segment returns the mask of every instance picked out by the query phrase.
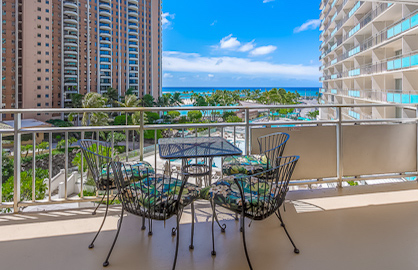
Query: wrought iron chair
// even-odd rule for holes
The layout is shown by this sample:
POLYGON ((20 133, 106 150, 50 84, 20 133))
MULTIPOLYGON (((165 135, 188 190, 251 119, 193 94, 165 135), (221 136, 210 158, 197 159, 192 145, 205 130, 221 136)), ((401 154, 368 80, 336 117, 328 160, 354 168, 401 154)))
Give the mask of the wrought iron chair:
POLYGON ((188 177, 176 178, 166 175, 154 174, 150 174, 143 180, 137 181, 125 172, 130 170, 125 168, 130 165, 112 161, 111 163, 120 200, 122 204, 122 213, 115 238, 108 255, 102 266, 109 266, 109 259, 119 234, 123 218, 123 210, 134 215, 149 218, 151 228, 152 224, 151 220, 167 220, 176 214, 176 233, 177 237, 176 242, 176 248, 173 266, 174 270, 176 266, 179 243, 179 224, 183 211, 186 206, 191 205, 192 219, 191 240, 190 249, 194 248, 193 242, 194 232, 194 200, 198 199, 200 191, 197 186, 186 182, 188 177))
POLYGON ((216 219, 215 205, 219 205, 241 215, 241 228, 245 253, 250 269, 253 269, 248 255, 245 234, 245 217, 254 220, 263 220, 274 214, 278 217, 285 232, 294 248, 294 252, 298 254, 299 252, 288 232, 281 216, 279 208, 283 204, 288 189, 288 185, 293 172, 299 158, 298 156, 290 156, 288 157, 280 157, 275 160, 275 167, 270 169, 250 176, 242 174, 228 176, 212 185, 210 189, 202 190, 202 193, 207 192, 210 198, 213 212, 212 221, 212 238, 213 248, 212 255, 216 255, 214 239, 214 219, 216 219))
MULTIPOLYGON (((105 214, 103 220, 99 229, 89 246, 90 249, 94 247, 94 243, 101 231, 107 216, 109 204, 112 204, 117 197, 117 194, 110 202, 110 194, 118 190, 114 184, 112 172, 109 168, 113 150, 110 143, 101 141, 83 139, 85 140, 79 140, 78 144, 82 150, 83 155, 86 161, 88 169, 88 175, 94 180, 97 191, 102 191, 104 193, 99 203, 92 214, 95 215, 97 210, 103 202, 106 197, 107 197, 105 214)), ((153 173, 153 168, 148 162, 140 162, 132 165, 132 169, 129 173, 133 175, 137 179, 145 178, 148 172, 153 173)), ((145 230, 145 218, 143 222, 142 230, 145 230)), ((81 171, 85 171, 83 167, 81 171)))
POLYGON ((287 142, 289 138, 289 134, 280 132, 259 137, 257 140, 259 145, 260 153, 259 155, 235 156, 224 158, 222 170, 224 175, 231 175, 240 174, 253 175, 263 171, 269 170, 272 166, 272 162, 278 157, 282 156, 287 142))

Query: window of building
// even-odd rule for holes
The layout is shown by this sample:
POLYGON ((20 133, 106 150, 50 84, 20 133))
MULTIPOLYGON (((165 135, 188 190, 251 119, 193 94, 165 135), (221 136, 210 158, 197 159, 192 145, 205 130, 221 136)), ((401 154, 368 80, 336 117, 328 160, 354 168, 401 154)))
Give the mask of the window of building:
POLYGON ((39 11, 41 11, 41 8, 39 7, 36 9, 39 11))
POLYGON ((37 98, 41 98, 41 95, 39 94, 38 93, 37 98))

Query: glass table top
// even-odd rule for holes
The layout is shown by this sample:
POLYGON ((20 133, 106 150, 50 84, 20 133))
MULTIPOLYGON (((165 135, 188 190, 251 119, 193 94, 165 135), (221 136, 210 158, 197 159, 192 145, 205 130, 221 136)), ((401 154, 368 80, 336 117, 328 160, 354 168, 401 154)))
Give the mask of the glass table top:
POLYGON ((242 154, 242 150, 230 143, 225 139, 221 137, 187 137, 185 138, 163 138, 158 140, 159 150, 161 158, 166 159, 194 158, 213 157, 225 156, 240 155, 242 154))

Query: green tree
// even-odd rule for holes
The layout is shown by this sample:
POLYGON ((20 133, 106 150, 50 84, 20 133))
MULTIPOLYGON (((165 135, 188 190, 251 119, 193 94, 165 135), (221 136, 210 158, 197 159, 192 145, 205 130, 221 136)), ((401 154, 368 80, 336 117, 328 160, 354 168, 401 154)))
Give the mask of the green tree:
MULTIPOLYGON (((37 149, 38 151, 37 150, 38 155, 41 151, 48 149, 49 145, 49 143, 47 142, 41 142, 41 143, 37 145, 37 149)), ((72 137, 70 138, 74 138, 74 139, 76 138, 72 137)))
POLYGON ((195 122, 199 121, 203 116, 201 112, 196 110, 194 111, 189 111, 187 114, 187 115, 190 120, 190 121, 195 122))
POLYGON ((170 105, 171 106, 180 106, 184 103, 182 99, 181 98, 181 93, 177 92, 175 93, 171 96, 170 105))
POLYGON ((142 103, 143 107, 154 107, 152 106, 156 105, 155 101, 153 96, 149 94, 147 94, 142 97, 142 103))
POLYGON ((145 112, 144 118, 145 116, 146 118, 146 123, 155 123, 159 118, 160 120, 160 117, 158 113, 154 112, 145 112))
MULTIPOLYGON (((47 184, 43 182, 45 178, 48 178, 48 171, 38 168, 35 171, 35 200, 41 200, 45 198, 45 194, 47 189, 47 184)), ((21 172, 21 195, 20 200, 25 201, 32 200, 32 170, 30 170, 21 172)), ((3 184, 2 189, 3 197, 3 201, 8 202, 13 201, 14 187, 14 176, 10 176, 7 181, 3 184)))
POLYGON ((128 107, 126 108, 134 107, 138 107, 140 103, 140 101, 137 97, 137 96, 133 94, 131 95, 126 95, 124 99, 124 102, 121 102, 117 101, 116 103, 122 107, 128 107))
POLYGON ((28 158, 27 157, 29 153, 29 151, 32 151, 33 147, 33 145, 29 144, 25 145, 24 144, 21 148, 21 152, 25 152, 25 154, 24 158, 28 158))
POLYGON ((126 115, 124 114, 117 116, 114 118, 113 125, 127 125, 125 124, 131 125, 133 124, 132 120, 132 116, 130 115, 129 114, 126 120, 126 115))
POLYGON ((82 106, 82 102, 83 96, 82 94, 74 93, 73 94, 72 93, 70 97, 71 99, 71 103, 73 108, 81 108, 82 106))
POLYGON ((182 114, 178 111, 170 111, 167 113, 168 117, 171 117, 169 118, 174 119, 180 116, 182 114))
POLYGON ((226 118, 226 122, 231 123, 239 122, 243 122, 243 120, 237 116, 235 115, 231 116, 233 115, 229 116, 226 118))
POLYGON ((112 107, 116 107, 119 101, 119 94, 117 89, 111 87, 110 86, 104 94, 103 92, 103 97, 107 99, 107 104, 111 106, 112 107))
POLYGON ((316 119, 319 114, 319 111, 317 110, 313 111, 309 112, 308 111, 307 116, 312 119, 316 119))
MULTIPOLYGON (((109 125, 109 117, 107 113, 103 112, 97 112, 89 114, 88 112, 83 112, 82 125, 87 126, 89 122, 91 126, 105 126, 109 125)), ((94 92, 89 92, 84 98, 82 103, 82 107, 87 109, 90 108, 102 108, 106 107, 107 102, 107 98, 106 98, 99 94, 94 92)))
POLYGON ((2 183, 5 183, 9 178, 11 176, 14 174, 14 166, 13 159, 10 157, 11 156, 4 151, 3 150, 2 157, 2 183))
POLYGON ((236 115, 235 112, 229 111, 225 111, 222 116, 224 122, 226 122, 227 118, 230 116, 234 116, 236 115))

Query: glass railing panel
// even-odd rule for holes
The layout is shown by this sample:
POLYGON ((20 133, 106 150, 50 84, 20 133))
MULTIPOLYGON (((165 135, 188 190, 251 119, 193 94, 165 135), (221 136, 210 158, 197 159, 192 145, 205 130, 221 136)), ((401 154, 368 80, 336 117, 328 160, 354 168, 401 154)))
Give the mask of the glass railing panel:
POLYGON ((402 68, 405 68, 410 67, 410 57, 406 57, 402 58, 402 68))
POLYGON ((418 25, 418 13, 416 16, 415 14, 412 18, 411 16, 410 22, 411 20, 411 27, 413 27, 417 25, 418 25))
POLYGON ((337 90, 335 89, 331 89, 331 93, 333 94, 337 94, 337 90))
POLYGON ((411 95, 410 101, 412 102, 410 103, 418 103, 418 95, 411 95))
POLYGON ((335 59, 331 61, 331 65, 337 63, 337 60, 339 59, 335 59))
POLYGON ((349 17, 351 17, 357 10, 360 6, 360 5, 361 4, 359 0, 354 7, 353 7, 349 13, 349 17))
POLYGON ((410 24, 410 20, 404 20, 406 21, 402 22, 401 27, 402 28, 401 31, 403 32, 409 29, 410 29, 411 25, 410 24))
POLYGON ((418 54, 412 56, 411 55, 410 66, 414 66, 418 65, 418 54))

